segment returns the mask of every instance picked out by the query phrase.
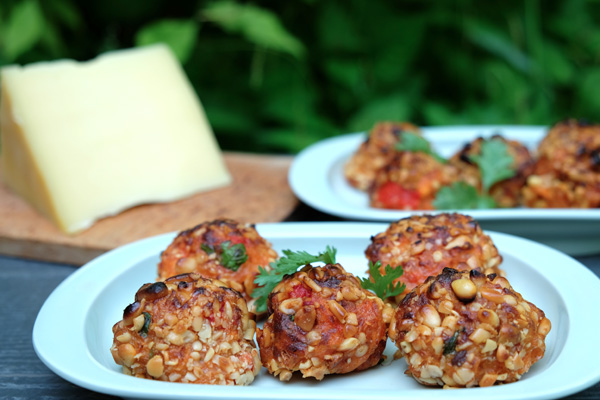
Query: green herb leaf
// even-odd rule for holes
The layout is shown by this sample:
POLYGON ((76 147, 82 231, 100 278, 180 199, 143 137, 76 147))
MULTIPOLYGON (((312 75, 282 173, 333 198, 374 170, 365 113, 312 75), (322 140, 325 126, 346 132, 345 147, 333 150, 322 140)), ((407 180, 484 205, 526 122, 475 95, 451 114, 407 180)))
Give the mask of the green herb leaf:
POLYGON ((245 246, 241 243, 236 244, 232 246, 230 241, 226 241, 221 244, 222 251, 221 258, 221 264, 225 267, 234 271, 237 271, 242 264, 247 261, 248 257, 245 246))
POLYGON ((333 247, 327 246, 325 251, 315 256, 305 251, 300 251, 296 252, 289 250, 283 250, 284 256, 278 260, 270 263, 271 271, 259 266, 259 273, 256 277, 254 282, 259 286, 252 292, 252 297, 256 299, 256 312, 263 312, 267 310, 267 301, 269 295, 285 275, 289 275, 295 273, 299 267, 317 262, 322 262, 326 264, 334 264, 336 261, 336 254, 337 250, 333 247))
POLYGON ((214 246, 205 244, 206 243, 202 243, 200 247, 204 251, 208 254, 216 253, 215 252, 214 246))
POLYGON ((137 46, 143 46, 158 43, 166 43, 171 49, 176 57, 183 65, 191 56, 197 41, 199 26, 198 22, 194 20, 180 19, 163 19, 144 26, 141 30, 137 32, 135 39, 137 46))
POLYGON ((481 195, 477 192, 476 188, 464 182, 456 182, 451 185, 440 188, 433 203, 434 207, 439 210, 466 209, 478 209, 493 208, 497 206, 494 199, 486 195, 481 195))
POLYGON ((144 339, 147 335, 151 321, 151 315, 147 312, 143 312, 144 318, 144 323, 141 329, 140 330, 140 336, 144 337, 144 339))
POLYGON ((500 140, 494 139, 484 140, 481 146, 481 154, 472 155, 470 158, 474 163, 478 165, 481 175, 482 184, 484 193, 488 193, 490 188, 497 182, 510 178, 515 175, 515 170, 512 166, 514 162, 514 158, 508 151, 508 147, 506 143, 500 140))
POLYGON ((459 334, 465 329, 463 328, 460 329, 455 331, 452 337, 444 341, 443 348, 443 355, 447 355, 453 353, 455 350, 457 341, 459 334))
POLYGON ((407 132, 402 132, 400 137, 400 141, 396 145, 396 150, 400 151, 419 152, 427 154, 431 156, 441 163, 445 163, 447 161, 432 150, 429 142, 423 137, 415 133, 407 132))
POLYGON ((399 282, 393 282, 403 274, 403 270, 401 266, 394 268, 389 265, 385 267, 383 276, 380 272, 381 262, 378 261, 374 264, 369 261, 369 271, 371 278, 361 278, 361 286, 365 289, 373 291, 377 296, 384 300, 388 297, 392 297, 401 294, 405 289, 405 283, 400 284, 399 282))

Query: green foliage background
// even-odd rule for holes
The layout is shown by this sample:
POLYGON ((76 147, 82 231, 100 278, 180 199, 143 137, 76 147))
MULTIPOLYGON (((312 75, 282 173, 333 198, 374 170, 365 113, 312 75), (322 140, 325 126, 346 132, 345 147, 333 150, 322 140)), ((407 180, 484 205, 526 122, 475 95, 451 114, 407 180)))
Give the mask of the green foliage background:
POLYGON ((419 1, 351 0, 258 1, 223 0, 194 2, 157 0, 1 0, 0 5, 0 65, 66 58, 86 60, 106 51, 164 41, 171 46, 182 63, 202 101, 222 148, 229 150, 294 153, 322 138, 349 132, 368 130, 377 120, 408 120, 421 125, 481 124, 550 124, 569 116, 600 121, 600 2, 596 0, 536 0, 517 2, 423 0, 419 1))

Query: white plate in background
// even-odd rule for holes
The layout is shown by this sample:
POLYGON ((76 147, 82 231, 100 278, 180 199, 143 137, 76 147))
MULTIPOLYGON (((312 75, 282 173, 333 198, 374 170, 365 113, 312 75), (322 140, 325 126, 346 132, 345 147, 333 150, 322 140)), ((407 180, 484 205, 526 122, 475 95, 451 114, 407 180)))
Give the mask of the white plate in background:
MULTIPOLYGON (((410 211, 370 208, 368 194, 353 187, 346 181, 343 170, 346 163, 366 137, 366 133, 355 133, 322 140, 306 148, 295 157, 288 175, 289 184, 298 198, 308 205, 320 211, 345 219, 369 221, 393 221, 424 211, 410 211)), ((459 210, 473 217, 486 229, 517 235, 544 243, 572 255, 578 255, 600 253, 600 209, 552 209, 511 208, 507 209, 459 210)), ((488 137, 498 132, 509 139, 517 139, 533 151, 546 132, 546 127, 530 126, 457 126, 422 128, 423 134, 430 142, 434 150, 444 157, 449 157, 461 148, 465 144, 479 136, 488 137)))
MULTIPOLYGON (((552 323, 552 329, 546 339, 546 354, 519 382, 485 388, 445 390, 422 386, 403 373, 407 366, 402 358, 358 373, 326 376, 323 381, 295 378, 288 382, 281 382, 262 369, 252 385, 245 387, 231 387, 175 383, 147 380, 124 375, 114 362, 109 350, 112 343, 112 326, 122 318, 123 309, 133 301, 136 292, 142 284, 155 281, 160 252, 171 242, 175 234, 168 234, 145 239, 110 251, 77 270, 55 289, 41 308, 33 328, 33 342, 36 353, 49 368, 63 378, 79 386, 102 393, 129 398, 152 399, 264 399, 316 400, 402 399, 477 399, 500 400, 560 398, 588 388, 600 380, 600 348, 597 344, 600 321, 596 316, 598 309, 597 295, 600 291, 600 280, 584 266, 566 255, 546 246, 505 234, 488 232, 504 258, 502 266, 513 288, 544 311, 552 323)), ((350 272, 363 277, 367 262, 363 251, 370 242, 370 236, 385 230, 388 224, 336 222, 332 223, 297 223, 257 224, 257 231, 274 245, 276 252, 285 249, 320 252, 328 245, 337 247, 338 261, 350 272)), ((392 356, 396 348, 389 340, 385 355, 392 356)))

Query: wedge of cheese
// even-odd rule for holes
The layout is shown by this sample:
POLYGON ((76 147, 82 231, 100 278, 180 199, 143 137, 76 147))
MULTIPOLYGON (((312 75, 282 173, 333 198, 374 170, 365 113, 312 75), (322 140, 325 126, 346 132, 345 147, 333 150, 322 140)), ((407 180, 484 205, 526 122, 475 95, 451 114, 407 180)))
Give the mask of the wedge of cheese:
POLYGON ((147 47, 109 52, 85 63, 67 60, 6 67, 1 70, 0 128, 2 173, 7 186, 24 198, 65 232, 73 233, 91 226, 97 219, 114 214, 138 204, 176 200, 194 193, 230 184, 231 179, 200 102, 181 67, 169 49, 162 44, 147 47))

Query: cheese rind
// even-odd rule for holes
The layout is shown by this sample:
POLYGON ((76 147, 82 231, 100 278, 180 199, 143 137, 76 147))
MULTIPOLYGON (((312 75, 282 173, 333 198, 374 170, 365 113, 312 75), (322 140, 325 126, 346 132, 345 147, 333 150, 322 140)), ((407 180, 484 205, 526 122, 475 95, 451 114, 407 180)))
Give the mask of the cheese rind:
POLYGON ((1 72, 2 97, 0 107, 0 128, 2 169, 5 183, 66 232, 73 233, 91 226, 97 219, 114 214, 138 204, 176 200, 200 191, 211 189, 230 184, 231 178, 200 102, 180 65, 165 45, 156 45, 107 53, 93 60, 81 63, 69 60, 4 67, 1 72))

